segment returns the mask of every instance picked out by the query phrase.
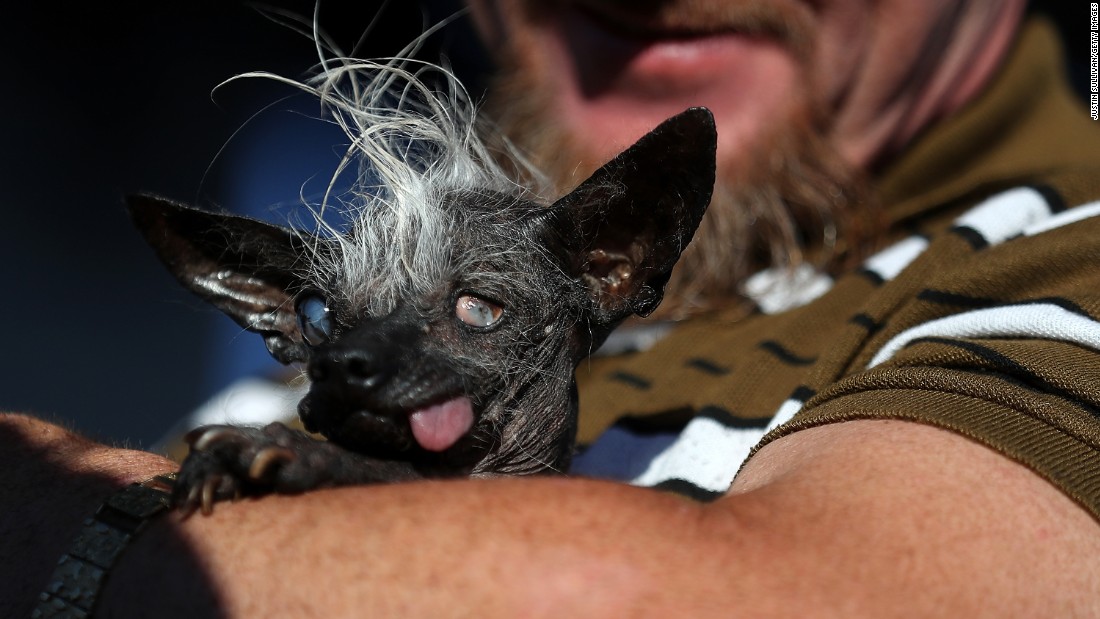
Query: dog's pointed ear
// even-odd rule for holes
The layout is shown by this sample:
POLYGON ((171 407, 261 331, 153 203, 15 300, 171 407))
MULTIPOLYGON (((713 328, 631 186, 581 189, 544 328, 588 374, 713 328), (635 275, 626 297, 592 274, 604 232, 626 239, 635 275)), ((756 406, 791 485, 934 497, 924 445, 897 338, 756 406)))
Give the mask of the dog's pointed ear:
POLYGON ((646 316, 659 305, 673 267, 692 238, 709 203, 714 183, 717 134, 712 114, 705 108, 691 108, 663 122, 553 205, 551 209, 551 224, 572 263, 573 274, 585 283, 595 304, 597 320, 609 327, 631 314, 646 316))
POLYGON ((262 335, 271 354, 282 363, 304 360, 308 350, 298 329, 293 296, 304 284, 295 273, 301 272, 302 248, 305 244, 301 233, 248 218, 207 212, 148 195, 127 196, 127 207, 136 226, 174 276, 186 287, 228 315, 244 328, 262 335))

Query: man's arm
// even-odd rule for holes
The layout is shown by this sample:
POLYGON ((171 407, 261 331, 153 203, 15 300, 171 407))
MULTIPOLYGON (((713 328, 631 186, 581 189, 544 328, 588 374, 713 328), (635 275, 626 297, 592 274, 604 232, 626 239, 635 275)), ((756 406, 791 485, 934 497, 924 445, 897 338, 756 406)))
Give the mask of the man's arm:
MULTIPOLYGON (((546 478, 423 483, 342 489, 218 505, 212 517, 164 518, 150 528, 121 560, 104 594, 106 616, 193 616, 219 604, 228 618, 273 615, 440 617, 729 616, 889 616, 893 614, 969 616, 1080 616, 1100 612, 1100 527, 1085 511, 1031 472, 978 445, 947 432, 903 422, 866 421, 804 431, 770 444, 747 466, 728 497, 707 506, 651 491, 594 481, 546 478)), ((59 554, 67 541, 49 546, 59 554)))
POLYGON ((0 615, 17 618, 28 617, 40 591, 44 588, 58 560, 70 545, 85 518, 90 517, 107 496, 131 483, 176 468, 174 464, 160 457, 141 451, 113 449, 85 439, 63 428, 30 417, 0 414, 0 565, 0 615))

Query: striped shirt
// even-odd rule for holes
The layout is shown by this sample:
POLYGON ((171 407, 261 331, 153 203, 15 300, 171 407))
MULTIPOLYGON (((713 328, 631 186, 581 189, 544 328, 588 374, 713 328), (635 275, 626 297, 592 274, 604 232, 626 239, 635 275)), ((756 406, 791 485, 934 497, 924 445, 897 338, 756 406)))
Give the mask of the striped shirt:
POLYGON ((894 231, 894 242, 852 271, 832 279, 809 268, 756 274, 745 286, 758 311, 740 319, 702 318, 680 325, 645 352, 594 360, 581 366, 582 441, 590 445, 577 461, 576 472, 675 490, 704 500, 723 494, 744 461, 764 444, 802 429, 854 419, 904 419, 956 431, 1029 467, 1100 517, 1100 130, 1061 80, 1058 42, 1049 23, 1032 19, 1023 30, 1012 56, 983 97, 923 137, 876 182, 894 231))

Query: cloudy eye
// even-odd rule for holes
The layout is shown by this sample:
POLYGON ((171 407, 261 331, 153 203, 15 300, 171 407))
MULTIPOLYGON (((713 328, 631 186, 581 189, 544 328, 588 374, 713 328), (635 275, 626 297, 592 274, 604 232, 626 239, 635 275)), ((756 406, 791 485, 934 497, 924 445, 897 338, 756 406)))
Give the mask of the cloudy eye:
POLYGON ((325 299, 317 294, 307 294, 299 299, 296 310, 298 325, 305 341, 311 346, 318 346, 327 342, 331 339, 333 328, 333 317, 325 299))
POLYGON ((480 328, 488 328, 497 322, 503 314, 503 310, 500 306, 481 298, 466 293, 458 297, 455 310, 457 316, 461 321, 470 326, 480 328))

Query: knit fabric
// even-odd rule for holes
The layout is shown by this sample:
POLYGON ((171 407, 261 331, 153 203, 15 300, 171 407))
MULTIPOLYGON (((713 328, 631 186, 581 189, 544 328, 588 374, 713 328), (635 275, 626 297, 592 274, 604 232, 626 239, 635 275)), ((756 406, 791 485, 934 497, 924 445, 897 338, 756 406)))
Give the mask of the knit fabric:
POLYGON ((646 352, 592 360, 581 366, 581 441, 590 445, 578 459, 576 471, 670 489, 708 500, 724 492, 745 460, 763 445, 801 429, 856 419, 905 419, 955 431, 1028 466, 1100 517, 1100 201, 1100 130, 1063 82, 1058 40, 1050 24, 1036 18, 1026 23, 1011 57, 981 98, 919 139, 905 155, 875 180, 897 241, 836 280, 804 269, 788 273, 764 272, 748 283, 759 311, 740 319, 705 318, 682 324, 646 352))

